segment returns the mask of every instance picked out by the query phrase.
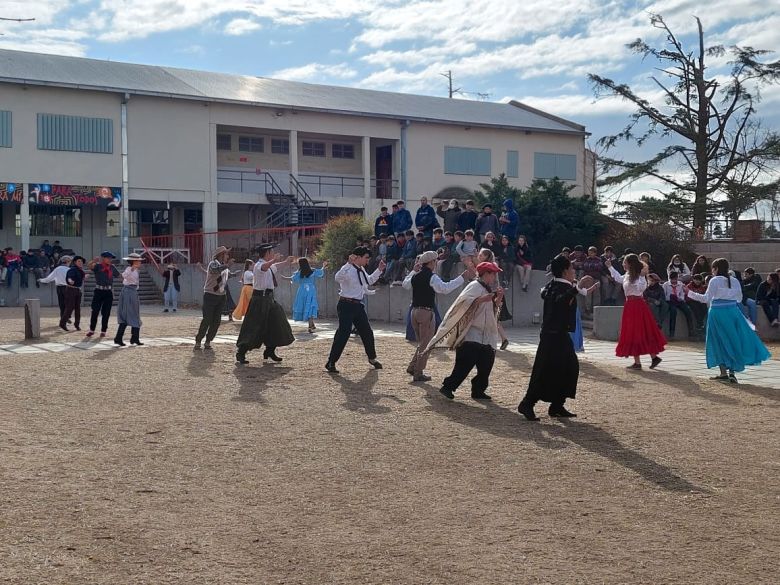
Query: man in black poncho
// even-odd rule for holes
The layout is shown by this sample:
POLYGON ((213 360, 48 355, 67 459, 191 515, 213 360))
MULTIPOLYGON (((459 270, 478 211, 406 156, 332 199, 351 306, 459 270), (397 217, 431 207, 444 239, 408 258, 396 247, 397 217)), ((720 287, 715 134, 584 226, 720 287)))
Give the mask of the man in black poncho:
MULTIPOLYGON (((542 291, 541 295, 544 301, 543 318, 539 343, 527 392, 517 409, 528 420, 535 421, 539 420, 534 411, 534 404, 539 401, 550 402, 549 415, 553 417, 572 417, 577 416, 565 409, 564 404, 567 398, 575 398, 579 371, 579 365, 572 339, 569 333, 575 331, 578 288, 575 281, 575 270, 569 259, 564 256, 558 256, 551 262, 551 271, 554 277, 542 291)), ((586 292, 591 292, 598 284, 593 284, 586 292)))

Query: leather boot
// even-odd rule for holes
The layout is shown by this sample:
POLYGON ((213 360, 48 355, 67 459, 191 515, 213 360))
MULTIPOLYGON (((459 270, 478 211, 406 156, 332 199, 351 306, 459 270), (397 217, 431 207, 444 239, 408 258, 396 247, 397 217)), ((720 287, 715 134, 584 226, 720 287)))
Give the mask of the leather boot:
POLYGON ((145 345, 140 341, 139 337, 140 333, 140 328, 133 327, 132 329, 131 327, 131 334, 130 343, 136 345, 140 346, 145 345))
POLYGON ((119 324, 116 335, 114 339, 114 343, 120 346, 125 346, 123 339, 124 334, 128 324, 119 324))

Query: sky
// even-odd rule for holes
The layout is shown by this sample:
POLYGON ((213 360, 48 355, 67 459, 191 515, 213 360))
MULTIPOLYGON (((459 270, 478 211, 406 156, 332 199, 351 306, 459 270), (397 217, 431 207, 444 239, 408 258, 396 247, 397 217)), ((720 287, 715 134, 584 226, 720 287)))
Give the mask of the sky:
MULTIPOLYGON (((514 99, 587 126, 591 143, 624 127, 632 106, 613 98, 595 99, 586 75, 593 72, 628 84, 643 96, 656 100, 659 92, 650 79, 655 64, 632 55, 625 45, 637 38, 661 44, 664 36, 649 24, 649 13, 660 13, 683 42, 694 42, 695 16, 702 18, 707 44, 738 45, 780 51, 780 3, 763 0, 556 0, 219 0, 0 0, 0 18, 36 18, 30 23, 0 22, 0 47, 138 63, 170 66, 447 97, 447 81, 441 74, 451 70, 459 98, 504 101, 514 99)), ((767 126, 780 129, 780 86, 764 87, 758 111, 767 126)), ((655 193, 658 182, 642 180, 620 196, 631 198, 655 193)), ((611 155, 642 156, 636 149, 626 146, 611 155)), ((727 71, 726 59, 713 62, 715 73, 727 71)))

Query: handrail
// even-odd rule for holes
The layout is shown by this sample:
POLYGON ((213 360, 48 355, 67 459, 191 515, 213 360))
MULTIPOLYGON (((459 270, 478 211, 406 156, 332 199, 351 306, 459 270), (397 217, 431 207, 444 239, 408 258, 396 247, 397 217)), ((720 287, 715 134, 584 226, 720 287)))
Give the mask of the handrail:
POLYGON ((149 248, 144 241, 143 238, 139 238, 139 241, 144 250, 145 255, 150 258, 152 263, 154 264, 157 271, 160 272, 160 267, 155 258, 153 254, 151 254, 149 248))

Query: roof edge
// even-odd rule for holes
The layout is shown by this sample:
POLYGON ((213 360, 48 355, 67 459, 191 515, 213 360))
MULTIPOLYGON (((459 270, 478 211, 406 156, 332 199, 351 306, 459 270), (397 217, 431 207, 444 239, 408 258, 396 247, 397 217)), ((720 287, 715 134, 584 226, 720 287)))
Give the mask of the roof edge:
POLYGON ((508 103, 513 106, 530 112, 535 114, 568 126, 583 133, 587 134, 585 126, 576 123, 530 106, 516 100, 510 100, 508 103))

